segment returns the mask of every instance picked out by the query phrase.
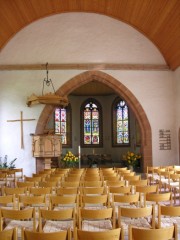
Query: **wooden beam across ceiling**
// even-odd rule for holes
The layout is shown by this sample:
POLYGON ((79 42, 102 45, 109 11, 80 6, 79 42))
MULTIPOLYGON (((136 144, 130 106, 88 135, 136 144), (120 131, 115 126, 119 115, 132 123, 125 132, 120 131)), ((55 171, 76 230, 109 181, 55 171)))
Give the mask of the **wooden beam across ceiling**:
MULTIPOLYGON (((48 69, 53 70, 69 70, 73 69, 78 70, 146 70, 165 71, 170 70, 168 66, 167 65, 149 64, 121 64, 101 63, 95 63, 91 64, 87 63, 80 63, 78 64, 72 63, 68 64, 48 64, 48 69)), ((0 71, 23 70, 44 70, 46 69, 46 65, 44 64, 20 64, 18 65, 0 65, 0 71)))

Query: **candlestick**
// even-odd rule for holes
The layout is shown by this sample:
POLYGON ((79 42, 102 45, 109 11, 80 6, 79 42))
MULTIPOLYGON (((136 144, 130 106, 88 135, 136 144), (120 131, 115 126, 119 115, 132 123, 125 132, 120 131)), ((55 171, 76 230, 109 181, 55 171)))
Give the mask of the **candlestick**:
POLYGON ((78 150, 79 160, 79 168, 81 168, 81 150, 80 146, 78 146, 78 150))

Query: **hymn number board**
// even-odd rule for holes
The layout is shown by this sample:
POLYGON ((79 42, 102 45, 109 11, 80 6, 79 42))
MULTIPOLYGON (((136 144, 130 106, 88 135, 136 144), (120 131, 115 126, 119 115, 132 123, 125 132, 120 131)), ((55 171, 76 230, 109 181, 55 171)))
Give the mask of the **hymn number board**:
POLYGON ((160 129, 159 132, 159 149, 162 150, 171 150, 171 134, 170 130, 168 130, 160 129))

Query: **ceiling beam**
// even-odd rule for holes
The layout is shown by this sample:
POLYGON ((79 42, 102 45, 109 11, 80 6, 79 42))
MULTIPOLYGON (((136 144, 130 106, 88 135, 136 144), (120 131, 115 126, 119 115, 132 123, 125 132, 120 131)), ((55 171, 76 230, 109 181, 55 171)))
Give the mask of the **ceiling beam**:
MULTIPOLYGON (((170 70, 169 66, 161 64, 126 64, 106 63, 78 63, 80 64, 74 63, 69 63, 67 64, 48 64, 48 69, 53 70, 73 70, 71 69, 78 70, 126 70, 143 70, 148 71, 152 70, 159 71, 166 71, 170 70)), ((13 65, 0 65, 0 71, 23 70, 45 70, 46 68, 46 64, 15 64, 13 65)))

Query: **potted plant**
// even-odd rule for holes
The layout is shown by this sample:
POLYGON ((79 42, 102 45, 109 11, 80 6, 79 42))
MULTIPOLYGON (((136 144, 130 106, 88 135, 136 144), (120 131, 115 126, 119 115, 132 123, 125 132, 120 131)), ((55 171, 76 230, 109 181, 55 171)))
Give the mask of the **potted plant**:
POLYGON ((66 155, 61 159, 61 161, 64 167, 71 168, 72 168, 76 167, 79 161, 79 158, 74 155, 71 151, 67 151, 66 155))
POLYGON ((8 157, 6 154, 3 161, 2 162, 2 157, 0 157, 0 169, 14 169, 15 167, 15 161, 18 159, 16 158, 14 159, 8 163, 8 159, 7 161, 8 157))
POLYGON ((135 166, 138 164, 139 159, 141 159, 141 155, 137 153, 128 151, 127 153, 123 155, 123 158, 122 158, 125 163, 126 166, 133 171, 135 166))

